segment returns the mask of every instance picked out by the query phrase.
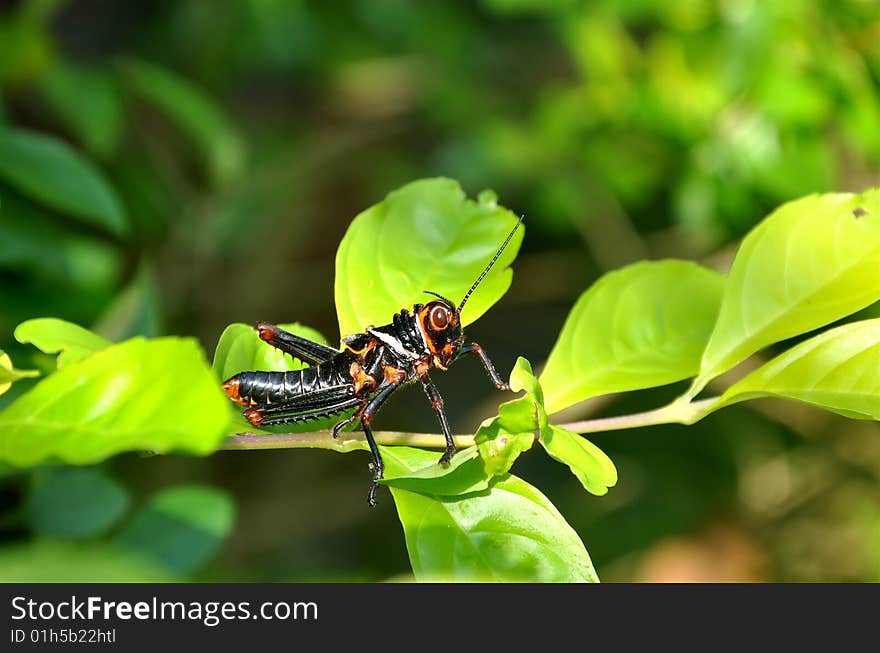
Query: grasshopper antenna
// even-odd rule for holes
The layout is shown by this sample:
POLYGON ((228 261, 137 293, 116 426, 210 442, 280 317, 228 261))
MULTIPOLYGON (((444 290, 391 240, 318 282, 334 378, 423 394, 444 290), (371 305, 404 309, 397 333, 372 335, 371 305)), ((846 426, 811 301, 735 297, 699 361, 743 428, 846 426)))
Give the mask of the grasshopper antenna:
POLYGON ((456 312, 460 313, 470 296, 485 277, 496 262, 524 220, 524 215, 521 215, 515 226, 506 238, 490 262, 467 292, 458 307, 456 312))

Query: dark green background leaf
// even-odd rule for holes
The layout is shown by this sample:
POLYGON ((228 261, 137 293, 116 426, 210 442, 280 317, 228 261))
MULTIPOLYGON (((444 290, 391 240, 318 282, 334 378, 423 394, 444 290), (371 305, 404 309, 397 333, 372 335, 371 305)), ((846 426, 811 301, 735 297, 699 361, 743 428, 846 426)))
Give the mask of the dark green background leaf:
POLYGON ((154 561, 173 572, 181 574, 191 574, 207 564, 220 548, 233 526, 235 517, 235 507, 228 495, 218 489, 205 486, 194 485, 177 487, 161 491, 136 513, 119 534, 115 541, 121 549, 130 550, 154 561))
POLYGON ((21 191, 40 203, 118 235, 127 232, 128 224, 124 209, 114 190, 107 182, 100 171, 66 144, 43 134, 20 129, 0 128, 0 176, 21 191))
POLYGON ((44 536, 68 539, 79 539, 97 536, 105 532, 121 518, 129 506, 130 500, 128 492, 119 484, 95 469, 73 469, 50 471, 45 478, 39 479, 29 494, 23 506, 25 520, 33 530, 44 536))

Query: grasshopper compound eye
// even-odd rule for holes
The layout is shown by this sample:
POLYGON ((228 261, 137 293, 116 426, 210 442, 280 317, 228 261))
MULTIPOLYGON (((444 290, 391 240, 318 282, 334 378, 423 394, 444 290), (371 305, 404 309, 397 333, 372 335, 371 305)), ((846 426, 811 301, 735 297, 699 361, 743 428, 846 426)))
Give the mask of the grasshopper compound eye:
POLYGON ((446 329, 450 321, 449 310, 443 306, 439 305, 432 309, 429 315, 430 326, 435 331, 442 331, 446 329))

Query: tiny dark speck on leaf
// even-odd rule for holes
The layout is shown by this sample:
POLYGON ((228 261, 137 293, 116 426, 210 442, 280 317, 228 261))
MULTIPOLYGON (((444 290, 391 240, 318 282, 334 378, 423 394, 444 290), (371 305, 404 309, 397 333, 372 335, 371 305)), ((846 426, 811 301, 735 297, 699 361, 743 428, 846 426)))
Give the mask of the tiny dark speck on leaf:
POLYGON ((857 207, 852 210, 854 217, 859 218, 863 217, 868 215, 868 211, 862 207, 857 207))

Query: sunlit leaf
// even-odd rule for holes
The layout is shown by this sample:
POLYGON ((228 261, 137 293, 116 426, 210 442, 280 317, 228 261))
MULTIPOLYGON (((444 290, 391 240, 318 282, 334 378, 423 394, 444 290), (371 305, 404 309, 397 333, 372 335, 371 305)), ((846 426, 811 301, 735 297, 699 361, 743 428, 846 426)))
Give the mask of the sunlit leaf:
POLYGON ((136 552, 170 570, 180 574, 192 573, 207 564, 216 553, 233 527, 235 516, 235 505, 225 492, 207 486, 193 485, 176 487, 160 491, 127 522, 115 539, 115 543, 122 549, 136 552))
POLYGON ((880 190, 870 190, 860 195, 844 194, 814 195, 785 204, 770 215, 745 238, 732 265, 717 322, 702 359, 700 373, 691 392, 699 390, 707 382, 767 345, 819 327, 856 311, 880 299, 880 190))
POLYGON ((87 357, 65 366, 41 381, 0 413, 0 460, 18 466, 29 466, 58 459, 75 464, 91 464, 121 451, 144 450, 158 452, 179 451, 205 455, 220 445, 228 420, 228 403, 195 340, 169 337, 148 341, 138 338, 102 349, 87 357))
MULTIPOLYGON (((426 494, 442 496, 453 496, 486 490, 489 486, 489 479, 484 469, 477 447, 473 446, 456 453, 449 465, 439 465, 440 453, 435 454, 435 459, 432 464, 414 471, 394 476, 387 473, 381 482, 388 486, 426 494)), ((388 448, 380 447, 384 459, 388 448)), ((394 455, 393 451, 387 455, 394 455)))
POLYGON ((56 318, 36 318, 22 323, 15 330, 14 334, 16 339, 23 344, 31 343, 45 353, 52 354, 60 352, 58 359, 58 368, 77 361, 86 356, 112 344, 111 342, 78 325, 56 318))
POLYGON ((128 493, 123 486, 96 470, 72 468, 49 472, 47 478, 38 481, 23 504, 23 517, 30 527, 41 535, 69 539, 79 539, 97 536, 105 532, 121 518, 127 509, 130 501, 128 493))
POLYGON ((540 377, 548 413, 554 413, 588 398, 603 394, 659 386, 693 376, 699 370, 700 358, 716 319, 724 283, 722 275, 689 262, 674 260, 637 263, 605 275, 581 296, 570 313, 540 377))
POLYGON ((31 378, 39 376, 38 370, 21 370, 14 368, 11 360, 8 354, 0 350, 0 396, 8 391, 13 382, 25 378, 31 378))
POLYGON ((803 342, 766 363, 729 388, 715 408, 758 397, 771 396, 792 399, 815 405, 854 418, 880 420, 880 319, 873 319, 844 325, 830 330, 803 342))
POLYGON ((82 157, 66 144, 47 135, 22 129, 0 128, 0 176, 23 193, 46 206, 118 235, 127 232, 128 224, 124 209, 117 195, 99 170, 90 162, 82 157))
POLYGON ((519 357, 510 378, 510 384, 513 390, 525 390, 528 394, 519 401, 529 399, 532 404, 532 422, 535 432, 539 434, 539 442, 551 457, 567 466, 588 492, 597 495, 604 495, 617 481, 617 474, 615 466, 605 453, 584 437, 555 425, 549 423, 543 403, 543 394, 541 384, 534 376, 530 365, 526 359, 519 357))
MULTIPOLYGON (((508 475, 494 480, 489 490, 460 497, 437 498, 397 488, 391 489, 406 538, 407 548, 415 577, 421 581, 575 582, 597 582, 598 578, 588 554, 577 534, 544 495, 521 479, 508 475)), ((386 471, 393 475, 401 475, 426 467, 433 461, 434 453, 402 447, 386 449, 386 471)))
POLYGON ((567 465, 588 492, 600 496, 606 494, 609 488, 615 485, 618 479, 616 469, 611 459, 595 445, 582 436, 555 425, 550 425, 549 430, 542 436, 541 443, 552 458, 567 465))
MULTIPOLYGON (((425 290, 436 292, 458 303, 491 259, 517 221, 515 214, 498 205, 492 194, 482 193, 477 201, 467 200, 460 186, 454 180, 438 178, 413 182, 391 193, 382 201, 358 215, 351 224, 337 251, 336 262, 335 297, 341 335, 362 332, 367 326, 390 323, 394 313, 430 299, 425 290)), ((493 268, 469 300, 463 311, 463 325, 473 322, 503 296, 512 281, 512 272, 508 267, 516 256, 525 229, 521 227, 493 268)))

